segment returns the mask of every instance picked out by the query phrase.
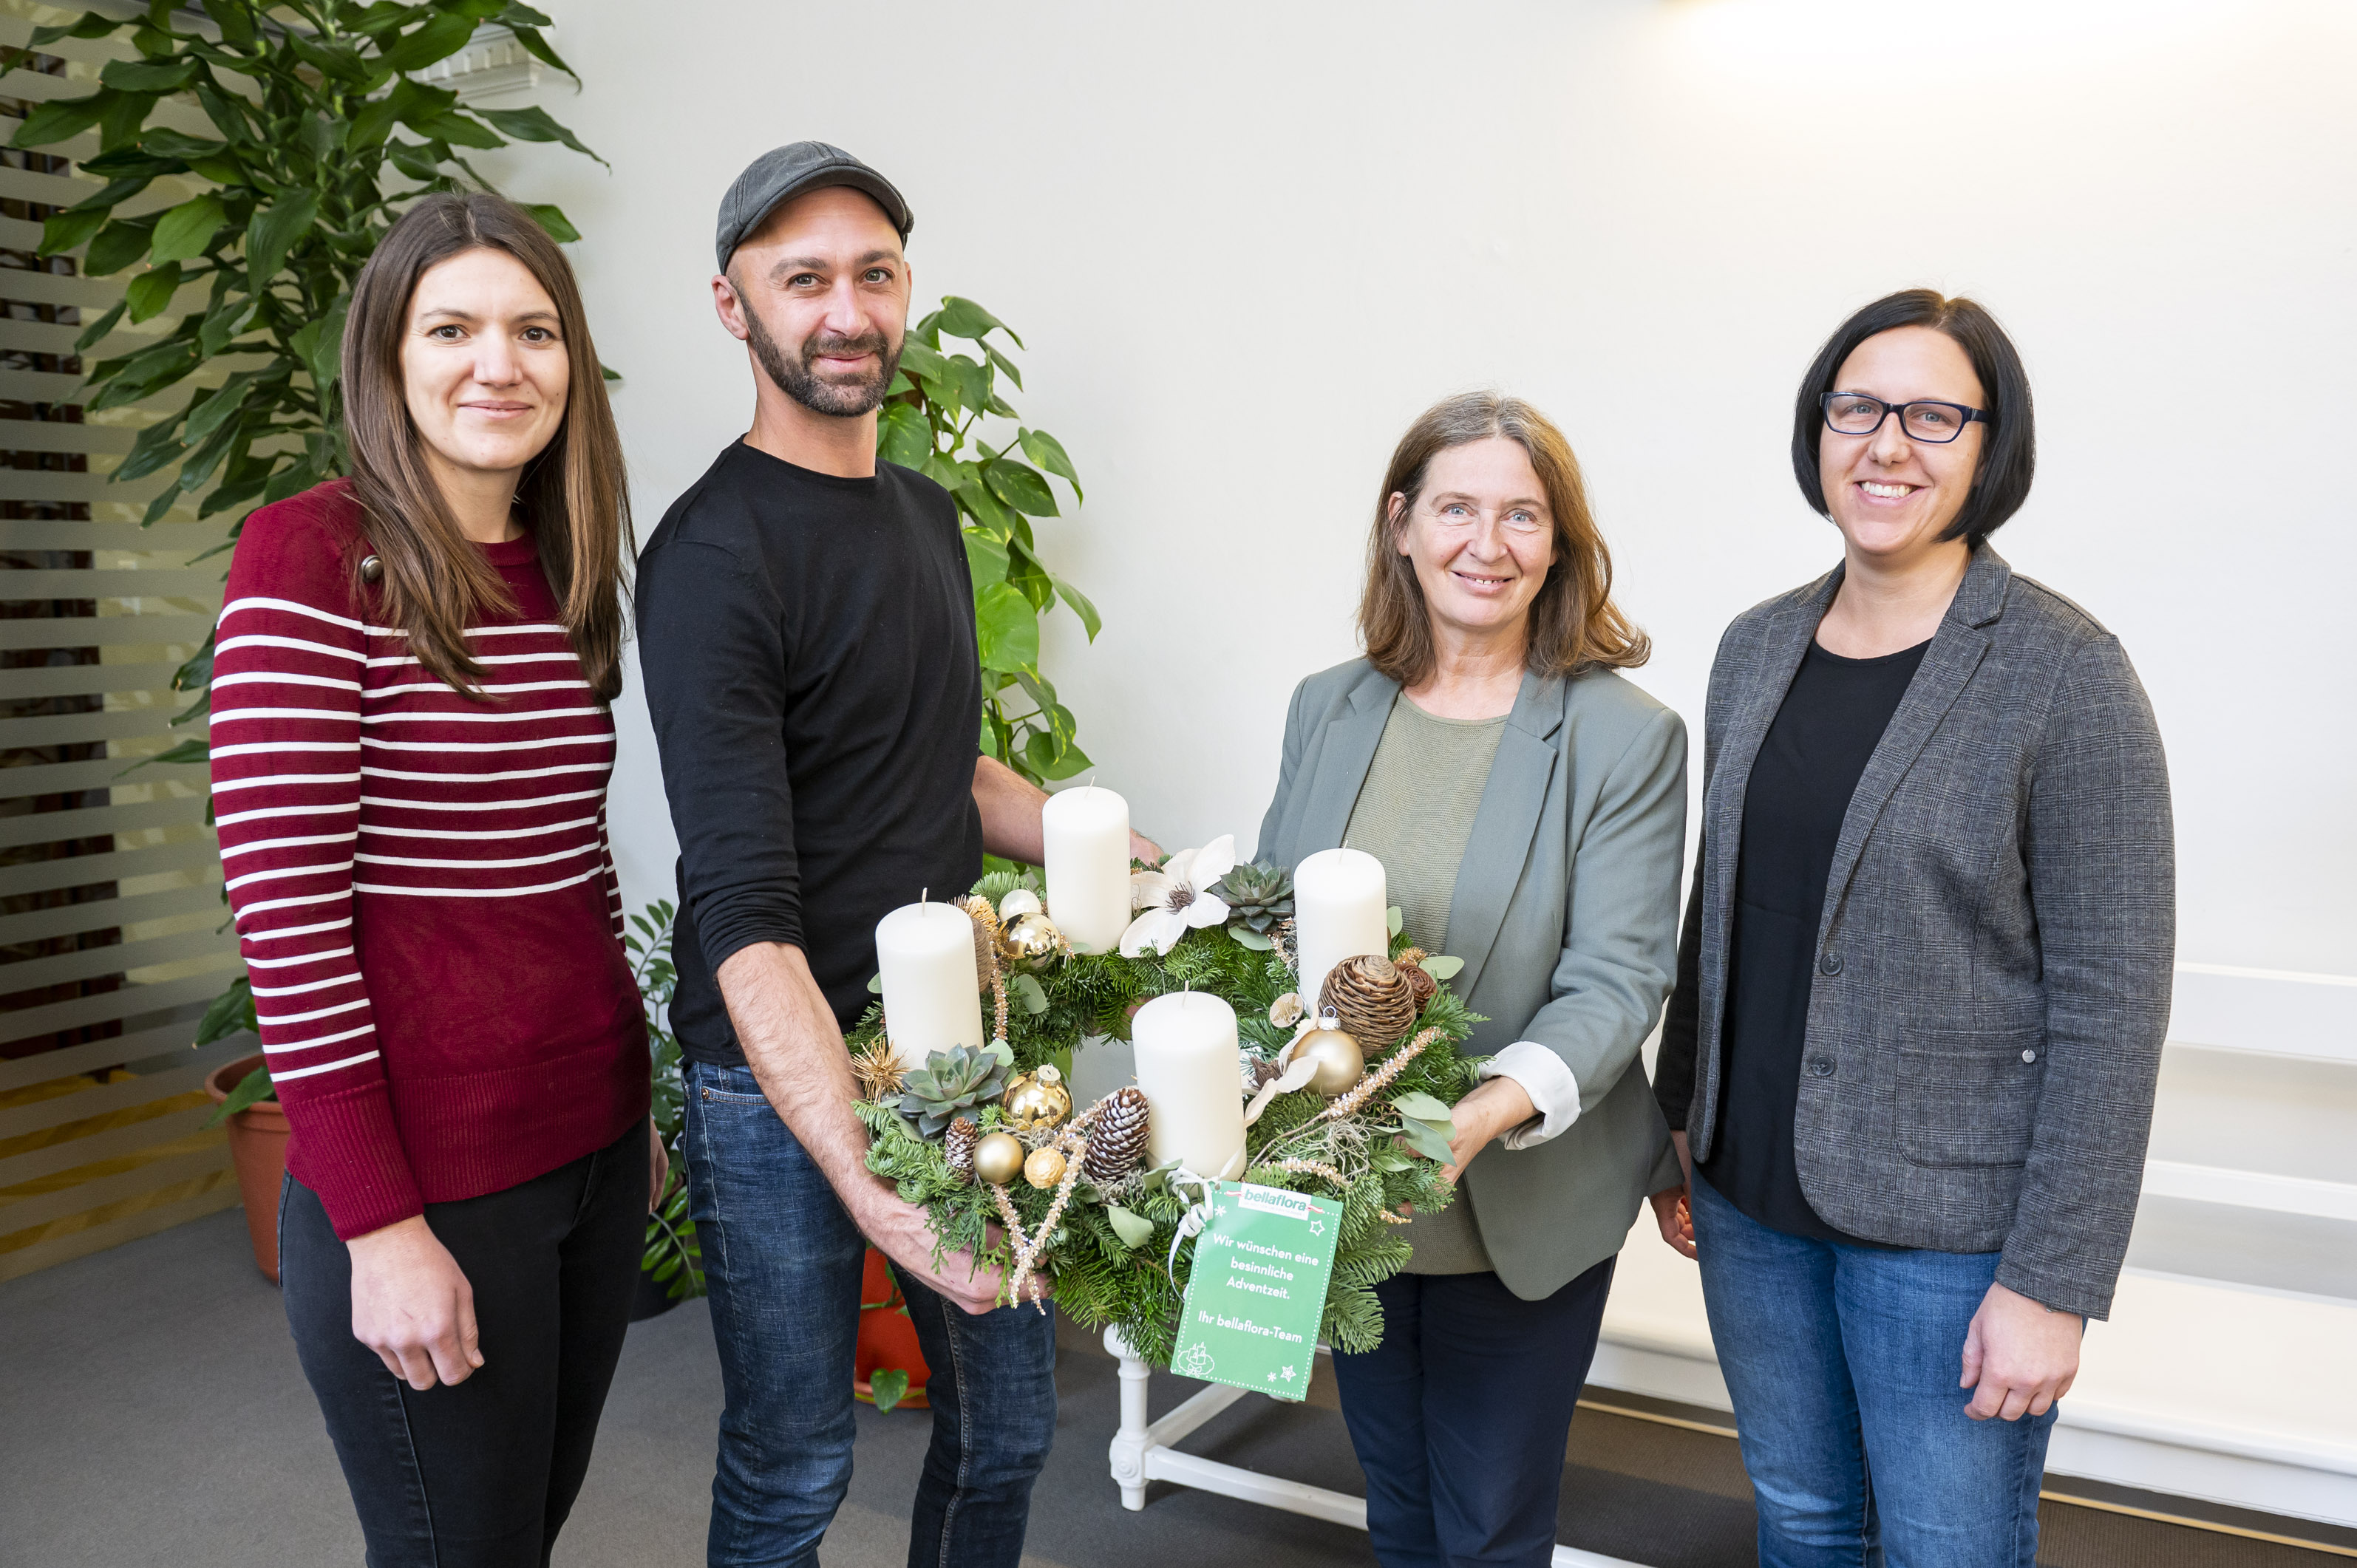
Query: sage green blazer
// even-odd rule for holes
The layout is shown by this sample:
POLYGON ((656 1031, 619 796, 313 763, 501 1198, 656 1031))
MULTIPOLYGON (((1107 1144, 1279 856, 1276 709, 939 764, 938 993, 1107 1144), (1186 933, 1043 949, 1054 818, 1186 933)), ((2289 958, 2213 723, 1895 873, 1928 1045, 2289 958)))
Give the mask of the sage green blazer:
MULTIPOLYGON (((1443 950, 1465 962, 1451 984, 1485 1017, 1466 1050, 1487 1056, 1517 1040, 1534 1040, 1562 1056, 1579 1089, 1580 1113, 1556 1139, 1517 1151, 1494 1142, 1468 1166, 1458 1201, 1468 1203, 1500 1279, 1520 1298, 1541 1300, 1620 1249, 1644 1195, 1677 1182, 1677 1161, 1639 1058, 1674 981, 1686 800, 1686 732, 1680 717, 1614 671, 1598 670, 1566 678, 1525 676, 1496 754, 1458 876, 1443 950)), ((1308 677, 1296 690, 1288 714, 1280 781, 1259 833, 1258 856, 1286 866, 1340 843, 1399 688, 1361 659, 1308 677)))

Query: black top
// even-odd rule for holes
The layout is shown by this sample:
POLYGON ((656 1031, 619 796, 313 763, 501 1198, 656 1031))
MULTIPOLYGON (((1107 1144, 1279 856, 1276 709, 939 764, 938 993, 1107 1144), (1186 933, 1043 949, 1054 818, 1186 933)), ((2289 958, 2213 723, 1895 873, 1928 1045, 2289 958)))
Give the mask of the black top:
POLYGON ((1858 1242, 1821 1219, 1803 1194, 1795 1167, 1794 1130, 1816 944, 1835 850, 1856 785, 1931 644, 1863 660, 1834 655, 1812 641, 1756 757, 1746 788, 1728 954, 1721 1108, 1710 1156, 1698 1167, 1713 1187, 1751 1219, 1786 1234, 1858 1242))
POLYGON ((672 507, 640 557, 636 594, 640 663, 680 852, 673 1027, 687 1057, 709 1062, 742 1062, 713 972, 740 948, 764 940, 800 945, 840 1025, 849 1027, 869 1004, 876 922, 929 890, 937 900, 963 893, 981 873, 982 832, 972 791, 982 714, 971 580, 952 499, 929 478, 886 462, 870 479, 824 476, 769 456, 739 440, 672 507))

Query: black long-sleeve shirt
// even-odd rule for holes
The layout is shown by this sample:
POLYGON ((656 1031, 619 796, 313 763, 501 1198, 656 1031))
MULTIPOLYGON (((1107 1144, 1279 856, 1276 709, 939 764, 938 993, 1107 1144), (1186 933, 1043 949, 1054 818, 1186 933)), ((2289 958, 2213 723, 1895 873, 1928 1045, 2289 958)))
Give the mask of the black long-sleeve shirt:
MULTIPOLYGON (((1718 1192, 1754 1220, 1789 1234, 1857 1241, 1826 1223, 1809 1204, 1798 1179, 1794 1135, 1816 940, 1835 847, 1857 782, 1929 648, 1929 642, 1876 659, 1836 657, 1812 641, 1754 759, 1746 788, 1730 935, 1717 1135, 1700 1172, 1718 1192)), ((1663 1061, 1680 1063, 1684 1074, 1674 1086, 1666 1072, 1658 1087, 1673 1126, 1685 1127, 1696 1035, 1701 856, 1681 950, 1677 995, 1665 1015, 1663 1061)))
POLYGON ((982 718, 971 580, 952 499, 929 478, 885 462, 870 479, 823 476, 737 442, 671 507, 640 558, 636 596, 640 663, 680 852, 673 1027, 686 1055, 710 1063, 743 1061, 714 972, 743 947, 766 940, 801 946, 839 1023, 848 1027, 868 1005, 876 922, 899 905, 963 893, 981 872, 982 832, 972 788, 982 718))

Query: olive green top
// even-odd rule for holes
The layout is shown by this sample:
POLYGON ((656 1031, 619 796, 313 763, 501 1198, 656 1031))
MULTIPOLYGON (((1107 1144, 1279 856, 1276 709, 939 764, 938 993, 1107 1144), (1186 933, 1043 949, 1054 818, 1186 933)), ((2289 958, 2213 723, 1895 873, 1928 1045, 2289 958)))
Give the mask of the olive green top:
MULTIPOLYGON (((1481 721, 1450 720, 1424 712, 1403 693, 1395 700, 1346 827, 1343 845, 1372 854, 1383 864, 1389 900, 1402 910, 1405 934, 1431 952, 1446 952, 1447 924, 1462 860, 1506 724, 1506 715, 1481 721)), ((1462 1188, 1448 1208, 1420 1217, 1396 1232, 1415 1248, 1406 1272, 1434 1275, 1491 1272, 1493 1267, 1473 1219, 1469 1197, 1462 1188)))

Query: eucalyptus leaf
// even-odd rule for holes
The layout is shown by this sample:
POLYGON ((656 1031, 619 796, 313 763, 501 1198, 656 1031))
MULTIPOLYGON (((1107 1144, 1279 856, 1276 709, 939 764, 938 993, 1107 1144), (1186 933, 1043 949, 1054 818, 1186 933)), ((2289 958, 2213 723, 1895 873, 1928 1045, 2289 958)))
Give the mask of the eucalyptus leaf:
POLYGON ((1435 980, 1445 982, 1452 979, 1462 971, 1465 962, 1461 958, 1443 955, 1431 955, 1418 961, 1418 966, 1435 980))
POLYGON ((1238 925, 1229 925, 1223 929, 1229 938, 1239 945, 1258 951, 1270 951, 1274 950, 1274 940, 1268 934, 1253 930, 1249 928, 1238 925))
POLYGON ((1387 928, 1390 935, 1395 938, 1401 934, 1404 927, 1404 914, 1401 907, 1394 906, 1388 908, 1386 912, 1387 928))
POLYGON ((1017 973, 1008 983, 1009 992, 1019 1000, 1027 1012, 1036 1016, 1044 1013, 1049 1009, 1049 1003, 1043 987, 1036 977, 1028 973, 1017 973))
POLYGON ((1151 1221, 1119 1205, 1106 1204, 1103 1209, 1107 1221, 1125 1248, 1134 1251, 1151 1240, 1155 1228, 1151 1221))
POLYGON ((1391 1102, 1403 1115, 1439 1124, 1448 1124, 1452 1121, 1450 1107, 1431 1096, 1416 1090, 1396 1096, 1391 1102))
POLYGON ((1400 1138, 1417 1153, 1444 1165, 1453 1163, 1454 1155, 1446 1134, 1431 1124, 1413 1118, 1404 1120, 1400 1138))

